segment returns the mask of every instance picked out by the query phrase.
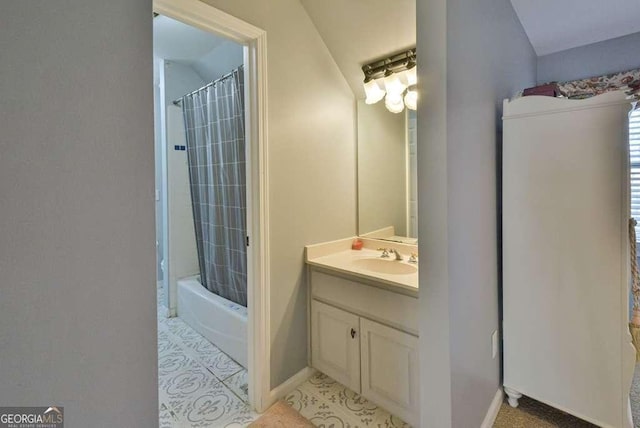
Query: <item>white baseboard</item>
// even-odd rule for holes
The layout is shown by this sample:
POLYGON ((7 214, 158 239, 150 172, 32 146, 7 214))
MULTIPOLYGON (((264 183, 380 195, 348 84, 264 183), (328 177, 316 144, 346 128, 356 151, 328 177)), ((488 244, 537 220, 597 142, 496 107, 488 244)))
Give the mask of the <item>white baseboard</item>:
POLYGON ((494 397, 489 408, 485 417, 481 425, 481 428, 491 428, 493 425, 499 412, 501 406, 504 398, 503 391, 500 387, 494 397))
POLYGON ((266 404, 265 409, 269 407, 278 400, 291 392, 296 389, 299 385, 303 383, 308 379, 315 373, 315 369, 309 367, 305 367, 287 380, 270 391, 267 403, 266 404))

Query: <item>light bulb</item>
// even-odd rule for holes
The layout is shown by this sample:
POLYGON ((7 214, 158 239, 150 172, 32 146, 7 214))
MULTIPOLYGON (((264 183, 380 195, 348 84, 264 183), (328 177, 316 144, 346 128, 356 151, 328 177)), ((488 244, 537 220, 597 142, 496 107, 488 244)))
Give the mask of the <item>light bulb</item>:
POLYGON ((395 104, 393 105, 400 103, 402 100, 402 93, 398 94, 394 93, 388 93, 386 97, 385 102, 391 104, 395 104))
POLYGON ((384 78, 384 83, 387 94, 388 93, 401 95, 405 89, 406 85, 402 83, 397 74, 388 71, 384 78))
POLYGON ((416 90, 415 89, 411 89, 406 92, 404 99, 404 102, 408 109, 415 110, 417 109, 417 104, 418 94, 416 90))
POLYGON ((402 97, 402 94, 387 93, 385 100, 385 105, 388 110, 393 113, 401 113, 404 109, 404 105, 402 97))
POLYGON ((364 84, 363 84, 366 96, 365 103, 368 104, 374 104, 381 100, 385 95, 385 91, 380 88, 375 80, 371 79, 367 81, 366 78, 364 84))

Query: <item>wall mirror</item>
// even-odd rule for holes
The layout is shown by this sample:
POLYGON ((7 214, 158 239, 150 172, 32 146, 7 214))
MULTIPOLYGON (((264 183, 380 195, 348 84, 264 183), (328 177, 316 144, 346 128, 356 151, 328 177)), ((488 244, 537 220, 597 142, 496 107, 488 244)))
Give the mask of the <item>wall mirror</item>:
POLYGON ((357 106, 358 172, 358 230, 360 236, 417 244, 417 188, 416 111, 406 109, 401 113, 392 113, 385 107, 385 103, 366 104, 364 100, 359 100, 357 106))

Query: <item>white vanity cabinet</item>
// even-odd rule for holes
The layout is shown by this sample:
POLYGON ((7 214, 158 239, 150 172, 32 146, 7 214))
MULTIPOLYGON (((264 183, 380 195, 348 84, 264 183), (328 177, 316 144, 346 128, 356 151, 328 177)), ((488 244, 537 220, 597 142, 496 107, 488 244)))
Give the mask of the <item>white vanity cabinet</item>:
POLYGON ((363 282, 352 280, 311 267, 310 271, 311 285, 310 319, 311 327, 311 365, 341 383, 414 426, 418 425, 419 376, 418 369, 417 298, 363 282))
POLYGON ((418 380, 418 337, 403 332, 376 322, 361 317, 360 322, 361 394, 373 401, 380 404, 390 412, 401 417, 415 425, 414 416, 418 408, 419 385, 418 380))
POLYGON ((311 302, 312 348, 312 363, 314 367, 356 392, 360 393, 360 370, 359 317, 353 314, 315 300, 311 302))

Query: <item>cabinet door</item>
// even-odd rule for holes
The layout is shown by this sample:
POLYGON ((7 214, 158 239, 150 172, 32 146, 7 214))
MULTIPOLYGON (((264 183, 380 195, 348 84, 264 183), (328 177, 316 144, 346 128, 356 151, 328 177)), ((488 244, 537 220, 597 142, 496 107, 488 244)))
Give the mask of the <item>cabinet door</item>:
POLYGON ((414 426, 418 426, 419 376, 418 369, 418 338, 414 336, 366 319, 360 319, 361 335, 361 359, 362 395, 414 426))
POLYGON ((312 366, 356 392, 360 393, 360 357, 359 334, 359 318, 355 315, 317 301, 312 299, 311 309, 312 317, 311 323, 312 335, 312 366))

